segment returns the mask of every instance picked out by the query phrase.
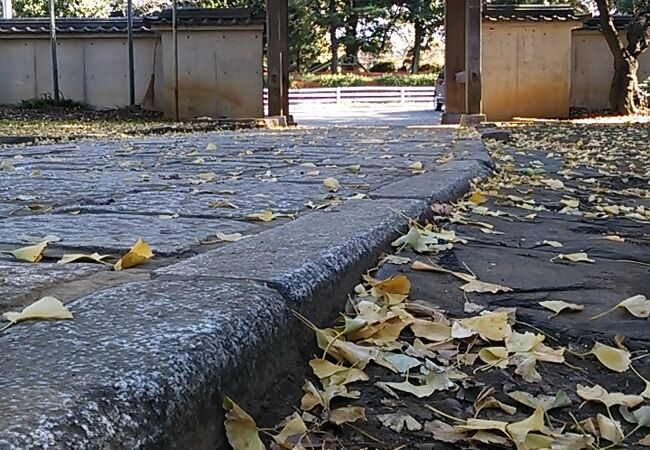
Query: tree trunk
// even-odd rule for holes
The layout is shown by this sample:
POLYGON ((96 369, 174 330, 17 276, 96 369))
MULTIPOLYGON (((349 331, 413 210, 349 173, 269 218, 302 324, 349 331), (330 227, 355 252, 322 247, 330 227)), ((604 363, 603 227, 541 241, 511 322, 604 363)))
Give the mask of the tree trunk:
POLYGON ((415 40, 413 50, 411 69, 411 74, 417 74, 419 70, 421 54, 422 43, 423 33, 423 27, 421 21, 417 20, 415 22, 415 40))
POLYGON ((614 59, 614 75, 611 83, 609 99, 611 109, 615 112, 624 115, 635 114, 639 112, 641 95, 639 91, 639 87, 637 75, 638 63, 637 57, 629 52, 625 45, 620 39, 611 14, 612 6, 611 0, 596 0, 600 16, 601 30, 614 59))
POLYGON ((350 15, 345 26, 346 33, 345 40, 345 46, 344 44, 346 62, 354 64, 357 62, 360 46, 359 41, 357 38, 357 29, 359 20, 359 16, 354 10, 355 5, 353 0, 350 3, 350 15))
POLYGON ((329 22, 330 44, 331 57, 330 66, 330 70, 332 74, 338 74, 339 62, 338 54, 339 46, 339 41, 336 35, 338 27, 337 20, 336 0, 329 0, 329 22))
POLYGON ((614 73, 610 89, 609 100, 612 110, 624 115, 639 113, 640 102, 639 87, 637 73, 639 65, 638 60, 630 56, 619 55, 615 56, 614 73))

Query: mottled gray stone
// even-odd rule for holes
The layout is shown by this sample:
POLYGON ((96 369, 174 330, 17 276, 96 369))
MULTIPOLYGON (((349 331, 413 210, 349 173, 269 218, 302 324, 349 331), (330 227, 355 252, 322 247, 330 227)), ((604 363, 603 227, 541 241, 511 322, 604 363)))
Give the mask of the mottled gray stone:
POLYGON ((58 248, 105 252, 119 255, 132 246, 138 238, 142 238, 151 245, 155 254, 168 255, 186 252, 206 240, 215 239, 215 232, 231 233, 252 231, 255 226, 250 223, 216 219, 205 220, 180 218, 174 219, 165 219, 154 216, 144 216, 121 214, 82 214, 77 215, 63 214, 40 215, 27 217, 13 217, 0 220, 0 242, 8 244, 26 244, 24 236, 44 236, 49 234, 61 237, 61 241, 50 244, 51 248, 58 248))
MULTIPOLYGON (((292 213, 305 209, 304 204, 311 200, 316 201, 328 195, 329 191, 321 184, 262 182, 253 183, 243 180, 239 181, 227 181, 223 183, 209 183, 191 188, 177 188, 163 191, 134 193, 126 195, 106 205, 72 205, 69 210, 81 209, 82 211, 95 212, 146 214, 179 214, 186 217, 206 217, 243 219, 249 214, 269 209, 275 212, 292 213), (236 204, 236 209, 225 207, 215 208, 210 205, 219 200, 236 204)), ((350 195, 354 192, 349 190, 341 190, 338 195, 350 195)))
POLYGON ((351 274, 356 278, 361 267, 370 265, 382 250, 386 250, 390 243, 407 224, 404 217, 417 217, 425 210, 425 204, 419 201, 355 200, 344 203, 342 207, 330 210, 318 211, 302 217, 279 228, 275 228, 238 242, 193 257, 171 266, 157 270, 155 274, 160 276, 205 277, 223 277, 264 281, 281 292, 288 298, 296 302, 312 300, 330 284, 344 284, 341 280, 351 274))
POLYGON ((290 314, 282 298, 270 289, 249 283, 217 282, 213 280, 172 280, 129 284, 93 294, 68 305, 75 318, 71 321, 25 323, 14 326, 0 336, 0 346, 5 350, 0 361, 0 396, 3 400, 0 416, 0 450, 58 449, 85 450, 116 448, 141 449, 161 445, 162 440, 177 437, 187 445, 176 448, 222 448, 217 441, 219 398, 224 392, 239 396, 243 386, 255 379, 259 384, 269 383, 260 372, 266 365, 264 355, 281 348, 290 314), (201 447, 188 443, 188 435, 194 432, 204 433, 201 447), (201 407, 206 401, 212 409, 207 412, 201 407), (204 424, 205 430, 195 430, 199 424, 204 424))
POLYGON ((88 264, 60 265, 44 263, 33 264, 14 262, 7 259, 3 260, 4 254, 0 258, 0 313, 16 308, 27 300, 36 300, 40 293, 51 286, 76 280, 95 273, 100 270, 104 270, 102 266, 88 264))
POLYGON ((451 161, 433 171, 401 180, 377 190, 372 193, 373 198, 389 198, 420 199, 430 203, 447 201, 458 197, 469 190, 469 181, 473 178, 487 175, 487 170, 481 163, 473 161, 451 161))

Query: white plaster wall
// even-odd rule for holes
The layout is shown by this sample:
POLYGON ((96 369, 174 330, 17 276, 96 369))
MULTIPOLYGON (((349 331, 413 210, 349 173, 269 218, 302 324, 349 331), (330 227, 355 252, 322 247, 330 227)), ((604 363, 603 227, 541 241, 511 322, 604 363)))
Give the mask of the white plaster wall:
MULTIPOLYGON (((572 37, 572 68, 571 107, 585 108, 592 110, 601 110, 609 108, 609 91, 613 73, 613 57, 602 34, 596 30, 574 30, 572 37)), ((640 65, 638 75, 641 82, 650 76, 650 51, 646 51, 639 59, 640 65)))
MULTIPOLYGON (((128 62, 127 41, 125 37, 118 35, 87 35, 83 38, 61 35, 58 40, 57 51, 59 66, 59 85, 61 94, 66 98, 85 103, 98 108, 114 108, 129 105, 128 62)), ((49 39, 45 36, 23 35, 0 39, 0 102, 4 104, 14 104, 26 99, 47 95, 53 95, 51 65, 51 51, 49 39)), ((136 35, 134 40, 135 80, 136 102, 140 102, 147 88, 153 67, 154 35, 140 36, 136 35)))
MULTIPOLYGON (((264 29, 260 26, 243 28, 231 27, 216 28, 211 30, 197 29, 180 29, 178 34, 179 46, 179 116, 183 119, 205 116, 214 117, 248 118, 263 117, 262 34, 264 29)), ((161 30, 163 53, 163 71, 165 106, 164 110, 167 117, 174 117, 174 85, 172 43, 171 31, 161 30)))

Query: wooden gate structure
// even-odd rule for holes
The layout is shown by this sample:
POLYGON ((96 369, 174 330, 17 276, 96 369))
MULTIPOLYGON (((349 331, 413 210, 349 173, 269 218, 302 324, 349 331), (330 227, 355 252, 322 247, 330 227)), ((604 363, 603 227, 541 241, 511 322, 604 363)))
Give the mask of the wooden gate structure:
MULTIPOLYGON (((442 123, 458 123, 464 115, 480 117, 482 112, 481 99, 481 46, 482 0, 445 0, 445 33, 446 39, 445 62, 445 112, 442 123)), ((288 10, 288 0, 267 0, 267 12, 268 112, 269 116, 285 116, 291 122, 289 107, 288 10)))

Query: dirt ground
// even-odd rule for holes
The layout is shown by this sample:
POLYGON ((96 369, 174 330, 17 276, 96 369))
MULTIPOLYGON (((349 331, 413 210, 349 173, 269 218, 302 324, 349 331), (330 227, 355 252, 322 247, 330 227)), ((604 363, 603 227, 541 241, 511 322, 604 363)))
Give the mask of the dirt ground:
POLYGON ((565 124, 516 126, 484 140, 498 166, 493 177, 476 184, 471 195, 453 205, 432 205, 435 217, 430 226, 413 224, 407 244, 396 242, 396 256, 380 262, 341 308, 348 319, 332 325, 336 330, 320 332, 320 350, 315 344, 313 366, 326 365, 329 370, 307 378, 314 388, 302 387, 296 379, 293 396, 307 395, 291 409, 270 404, 261 421, 275 416, 277 426, 262 433, 264 442, 276 435, 272 448, 435 449, 503 448, 568 450, 577 449, 643 448, 650 445, 650 360, 648 356, 650 297, 650 124, 565 124), (562 300, 577 309, 556 314, 539 303, 562 300), (363 369, 368 379, 348 383, 351 373, 343 369, 363 369), (485 329, 462 318, 495 317, 485 329), (631 296, 636 300, 630 310, 615 305, 631 296), (494 284, 473 289, 462 286, 473 280, 494 284), (295 414, 279 440, 277 435, 293 410, 295 414), (527 401, 514 391, 547 398, 527 401), (597 394, 585 392, 597 385, 606 390, 597 394), (513 332, 503 330, 503 315, 513 332), (476 422, 475 418, 501 422, 476 422))

